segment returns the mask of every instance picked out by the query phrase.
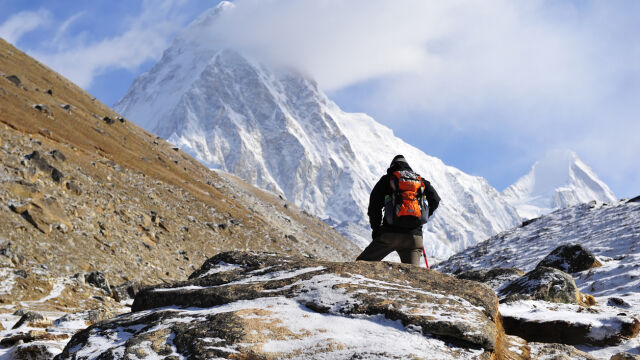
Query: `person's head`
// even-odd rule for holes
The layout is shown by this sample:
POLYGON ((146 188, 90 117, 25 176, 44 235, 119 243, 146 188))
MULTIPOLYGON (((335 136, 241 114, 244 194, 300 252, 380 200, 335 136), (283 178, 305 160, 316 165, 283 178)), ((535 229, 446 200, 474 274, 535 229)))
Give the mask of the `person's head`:
POLYGON ((392 166, 396 163, 403 163, 407 165, 409 164, 407 162, 403 155, 396 155, 393 159, 390 165, 391 166, 392 166))

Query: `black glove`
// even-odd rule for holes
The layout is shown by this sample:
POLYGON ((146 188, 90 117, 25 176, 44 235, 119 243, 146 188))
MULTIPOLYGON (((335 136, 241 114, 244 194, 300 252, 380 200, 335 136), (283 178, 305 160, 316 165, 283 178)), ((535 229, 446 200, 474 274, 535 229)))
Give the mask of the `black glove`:
POLYGON ((379 237, 382 233, 382 230, 379 228, 377 228, 372 230, 372 239, 374 240, 379 237))

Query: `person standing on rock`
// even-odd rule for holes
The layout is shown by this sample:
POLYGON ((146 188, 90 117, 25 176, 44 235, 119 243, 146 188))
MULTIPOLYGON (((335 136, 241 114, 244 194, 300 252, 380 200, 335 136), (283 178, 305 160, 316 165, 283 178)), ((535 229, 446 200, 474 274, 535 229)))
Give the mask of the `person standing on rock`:
POLYGON ((398 155, 393 158, 390 166, 371 191, 368 212, 369 219, 372 230, 372 241, 356 259, 366 261, 380 261, 393 251, 397 252, 402 262, 419 265, 423 247, 422 226, 438 207, 440 198, 430 182, 422 178, 414 172, 402 155, 398 155))

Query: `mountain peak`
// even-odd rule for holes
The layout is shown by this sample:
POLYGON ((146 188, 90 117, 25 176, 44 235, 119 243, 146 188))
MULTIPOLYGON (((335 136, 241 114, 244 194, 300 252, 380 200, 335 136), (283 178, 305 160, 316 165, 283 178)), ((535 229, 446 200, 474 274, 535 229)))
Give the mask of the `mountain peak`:
POLYGON ((609 188, 595 173, 589 166, 580 159, 576 152, 567 149, 551 150, 542 158, 534 163, 529 172, 509 187, 503 192, 508 202, 516 208, 520 216, 524 218, 534 218, 560 208, 564 208, 581 203, 592 201, 610 202, 616 200, 615 196, 609 188))
POLYGON ((413 147, 393 135, 392 131, 365 114, 346 113, 330 100, 310 77, 295 69, 270 66, 241 50, 207 43, 197 36, 197 24, 189 26, 165 52, 161 60, 148 72, 137 79, 116 108, 134 122, 166 139, 210 167, 234 174, 254 185, 279 194, 311 213, 334 225, 362 248, 369 242, 367 207, 370 191, 397 153, 407 156, 415 170, 431 182, 445 201, 425 229, 429 242, 425 245, 430 255, 442 259, 461 249, 517 224, 520 220, 517 214, 485 180, 471 176, 451 167, 413 147))

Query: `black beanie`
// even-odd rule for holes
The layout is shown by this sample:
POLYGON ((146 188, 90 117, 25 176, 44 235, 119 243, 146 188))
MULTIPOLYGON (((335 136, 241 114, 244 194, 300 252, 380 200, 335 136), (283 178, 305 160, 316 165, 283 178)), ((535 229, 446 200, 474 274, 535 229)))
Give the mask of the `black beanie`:
POLYGON ((403 155, 396 155, 393 159, 391 163, 392 166, 394 162, 395 163, 398 162, 403 162, 407 164, 408 164, 406 160, 403 155))

